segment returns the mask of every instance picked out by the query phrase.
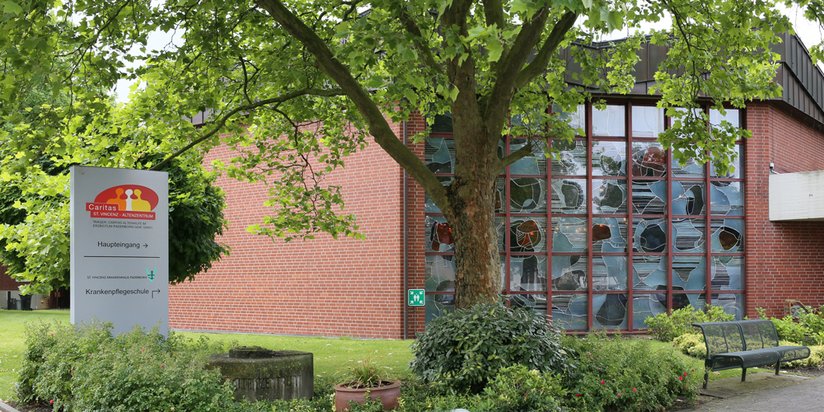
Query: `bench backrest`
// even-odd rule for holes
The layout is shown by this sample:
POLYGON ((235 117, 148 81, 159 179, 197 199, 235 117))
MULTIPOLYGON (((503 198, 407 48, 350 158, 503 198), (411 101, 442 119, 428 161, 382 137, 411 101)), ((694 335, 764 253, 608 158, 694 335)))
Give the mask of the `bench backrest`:
POLYGON ((736 322, 740 325, 747 350, 766 348, 778 346, 778 336, 774 324, 768 320, 748 320, 736 322))
POLYGON ((745 320, 740 321, 697 323, 692 325, 701 329, 705 339, 708 357, 714 354, 758 349, 778 346, 778 337, 775 327, 770 320, 745 320))
POLYGON ((693 326, 701 328, 705 339, 708 357, 719 353, 734 352, 746 350, 745 342, 743 338, 741 330, 736 322, 712 322, 708 323, 701 323, 693 324, 693 326))

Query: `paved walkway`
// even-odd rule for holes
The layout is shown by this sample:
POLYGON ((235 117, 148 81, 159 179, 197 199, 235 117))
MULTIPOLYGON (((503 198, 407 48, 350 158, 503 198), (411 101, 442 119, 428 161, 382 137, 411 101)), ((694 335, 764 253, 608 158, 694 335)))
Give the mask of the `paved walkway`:
POLYGON ((711 381, 708 389, 702 391, 701 402, 693 411, 706 411, 710 412, 731 411, 763 412, 796 411, 802 412, 809 411, 824 411, 824 376, 811 378, 791 375, 782 373, 779 377, 769 373, 758 373, 748 375, 746 382, 740 382, 740 378, 729 378, 717 381, 711 381))

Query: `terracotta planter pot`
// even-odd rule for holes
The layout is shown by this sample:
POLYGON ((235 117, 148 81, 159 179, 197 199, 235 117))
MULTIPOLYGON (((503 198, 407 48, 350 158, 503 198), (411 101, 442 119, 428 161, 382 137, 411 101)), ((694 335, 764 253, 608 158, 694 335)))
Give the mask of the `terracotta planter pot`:
POLYGON ((395 381, 379 387, 373 388, 350 388, 344 385, 335 385, 335 408, 336 412, 348 411, 349 401, 362 404, 368 399, 380 400, 384 410, 391 410, 397 408, 401 382, 395 381))

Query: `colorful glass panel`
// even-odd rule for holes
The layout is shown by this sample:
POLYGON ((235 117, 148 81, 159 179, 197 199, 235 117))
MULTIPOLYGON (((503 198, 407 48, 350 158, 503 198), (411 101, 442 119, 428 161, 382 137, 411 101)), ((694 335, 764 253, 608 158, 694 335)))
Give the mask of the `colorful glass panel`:
POLYGON ((552 231, 553 237, 552 250, 555 252, 582 252, 587 250, 587 219, 582 217, 552 217, 552 231))
POLYGON ((626 294, 613 294, 601 295, 597 294, 592 297, 593 324, 593 328, 598 329, 625 329, 628 317, 627 305, 628 299, 626 294))
POLYGON ((580 294, 574 295, 554 295, 552 299, 552 320, 555 325, 566 330, 587 330, 587 318, 588 314, 587 305, 587 295, 580 294))
POLYGON ((661 178, 665 176, 667 172, 667 153, 660 143, 654 142, 634 142, 632 146, 631 172, 634 177, 653 178, 661 178))
POLYGON ((604 141, 593 141, 592 158, 593 165, 592 174, 595 176, 626 176, 626 142, 604 141))
POLYGON ((553 214, 586 214, 587 210, 586 196, 586 189, 587 187, 585 179, 552 179, 551 184, 551 206, 553 214))
POLYGON ((587 151, 584 139, 576 139, 570 142, 559 140, 553 140, 553 150, 557 153, 552 156, 552 176, 585 176, 587 173, 587 151))
POLYGON ((509 290, 514 292, 527 291, 543 291, 547 290, 547 260, 546 256, 539 256, 534 255, 530 256, 514 256, 510 257, 510 281, 509 290))
POLYGON ((552 289, 558 291, 582 291, 587 289, 587 255, 552 255, 552 289))
POLYGON ((593 179, 592 184, 592 203, 593 201, 592 209, 593 213, 600 214, 626 214, 627 210, 627 189, 626 180, 622 179, 617 180, 613 179, 607 180, 597 179, 593 179))
POLYGON ((627 260, 626 256, 617 256, 610 255, 606 256, 597 256, 593 257, 592 270, 592 278, 593 290, 598 291, 610 291, 627 290, 627 260))

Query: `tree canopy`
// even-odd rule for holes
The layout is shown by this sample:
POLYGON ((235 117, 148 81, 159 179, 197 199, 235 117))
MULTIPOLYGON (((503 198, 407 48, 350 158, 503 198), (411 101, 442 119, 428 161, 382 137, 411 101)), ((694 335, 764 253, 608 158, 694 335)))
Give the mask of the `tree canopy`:
MULTIPOLYGON (((102 92, 92 108, 81 102, 72 104, 66 89, 51 90, 43 86, 40 78, 31 78, 31 88, 17 100, 1 107, 0 125, 0 263, 7 268, 6 273, 24 284, 21 289, 25 293, 47 293, 53 289, 69 286, 70 257, 69 252, 69 167, 76 164, 128 168, 142 168, 161 161, 168 155, 149 150, 138 150, 166 137, 161 134, 150 134, 136 126, 141 121, 130 117, 129 106, 118 108, 102 92)), ((209 268, 228 249, 217 242, 216 236, 222 233, 225 223, 223 216, 224 196, 214 184, 216 174, 205 171, 201 166, 202 156, 196 151, 174 159, 164 168, 169 174, 170 239, 169 280, 173 283, 184 281, 209 268)))
MULTIPOLYGON (((454 229, 458 262, 456 283, 458 306, 494 299, 499 290, 499 258, 495 240, 493 187, 496 174, 538 146, 550 153, 546 138, 572 138, 574 133, 558 113, 604 94, 628 93, 633 87, 637 48, 646 42, 667 47, 668 55, 656 72, 654 91, 674 126, 658 138, 680 159, 714 160, 720 170, 728 170, 735 140, 748 134, 727 124, 710 130, 706 113, 697 109, 702 101, 723 112, 725 106, 742 107, 749 100, 776 97, 781 90, 774 82, 778 57, 769 48, 791 27, 778 6, 798 3, 812 20, 821 18, 821 0, 790 1, 662 0, 631 2, 600 0, 262 0, 250 1, 172 0, 158 3, 145 0, 63 1, 9 0, 0 2, 0 57, 3 61, 0 87, 3 121, 14 129, 0 137, 5 140, 41 135, 55 152, 49 160, 60 166, 108 157, 111 163, 150 168, 166 167, 146 154, 199 153, 221 143, 236 149, 238 156, 217 168, 237 178, 268 181, 270 215, 252 230, 261 234, 291 238, 325 231, 335 236, 357 234, 354 217, 345 213, 339 187, 324 184, 324 176, 343 166, 345 157, 373 139, 423 187, 454 229), (455 179, 446 186, 401 141, 390 125, 418 114, 429 120, 444 113, 452 114, 456 155, 455 179), (129 104, 111 113, 107 94, 119 78, 140 80, 129 104), (66 101, 47 109, 32 108, 25 103, 37 85, 52 96, 66 96, 66 101), (501 159, 496 146, 503 135, 525 136, 533 143, 501 159), (149 34, 159 31, 177 35, 182 40, 159 50, 146 49, 149 34), (196 129, 189 120, 193 113, 209 109, 211 116, 203 129, 196 129), (49 121, 25 121, 27 110, 45 110, 49 121), (625 40, 603 43, 605 36, 616 31, 628 33, 625 40), (87 152, 77 148, 90 146, 117 148, 87 152), (638 31, 650 24, 665 24, 665 28, 638 31)), ((31 166, 32 157, 24 151, 4 154, 3 162, 25 161, 31 166)))

